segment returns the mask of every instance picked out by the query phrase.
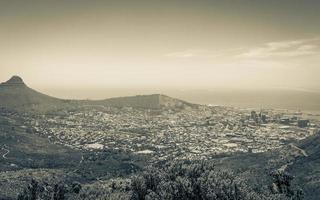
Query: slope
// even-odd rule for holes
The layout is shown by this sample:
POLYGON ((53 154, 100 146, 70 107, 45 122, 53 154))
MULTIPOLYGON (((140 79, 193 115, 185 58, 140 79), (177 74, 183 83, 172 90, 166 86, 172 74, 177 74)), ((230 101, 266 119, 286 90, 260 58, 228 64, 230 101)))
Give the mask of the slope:
POLYGON ((21 78, 17 76, 13 76, 12 78, 5 82, 0 84, 0 107, 9 109, 18 110, 44 110, 56 108, 67 102, 67 101, 52 97, 46 95, 38 92, 30 88, 25 84, 21 78))

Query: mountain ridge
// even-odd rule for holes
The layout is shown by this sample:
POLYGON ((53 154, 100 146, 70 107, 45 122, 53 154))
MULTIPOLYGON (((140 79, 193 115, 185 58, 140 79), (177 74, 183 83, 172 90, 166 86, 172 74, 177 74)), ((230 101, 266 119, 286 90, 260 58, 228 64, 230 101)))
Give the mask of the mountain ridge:
POLYGON ((65 106, 72 105, 84 105, 88 104, 93 105, 98 105, 116 107, 128 107, 149 109, 172 108, 183 108, 187 106, 191 107, 196 105, 182 100, 173 98, 162 94, 138 95, 132 96, 116 97, 99 100, 74 100, 62 99, 50 96, 39 92, 31 88, 26 85, 21 77, 17 76, 12 76, 9 80, 0 84, 0 107, 2 107, 17 110, 30 110, 28 109, 37 110, 49 110, 54 109, 65 106))

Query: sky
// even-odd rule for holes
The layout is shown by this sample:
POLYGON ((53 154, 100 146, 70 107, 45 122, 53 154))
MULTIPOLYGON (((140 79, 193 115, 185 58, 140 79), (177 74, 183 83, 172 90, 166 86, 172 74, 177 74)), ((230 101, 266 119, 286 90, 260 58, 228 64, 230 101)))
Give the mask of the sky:
POLYGON ((320 72, 320 1, 316 0, 211 0, 110 0, 0 0, 0 82, 5 81, 13 75, 20 75, 30 87, 51 92, 67 88, 77 89, 118 88, 176 89, 182 90, 195 89, 205 90, 238 88, 245 89, 287 88, 320 92, 319 76, 320 72))

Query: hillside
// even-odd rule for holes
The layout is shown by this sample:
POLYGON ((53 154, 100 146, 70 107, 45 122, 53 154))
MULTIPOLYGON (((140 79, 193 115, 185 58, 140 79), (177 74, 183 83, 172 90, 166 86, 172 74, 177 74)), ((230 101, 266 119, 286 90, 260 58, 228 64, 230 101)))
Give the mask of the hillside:
POLYGON ((178 99, 172 98, 168 96, 160 94, 153 94, 149 95, 141 95, 125 97, 119 97, 102 100, 96 101, 92 101, 88 102, 91 103, 108 106, 123 107, 143 108, 148 109, 172 108, 184 108, 188 106, 195 106, 195 105, 178 99))
POLYGON ((320 184, 320 132, 300 142, 298 146, 305 151, 307 156, 300 158, 290 166, 289 171, 296 177, 296 181, 303 186, 303 190, 308 198, 305 199, 317 199, 320 195, 320 190, 319 192, 320 184))
POLYGON ((54 182, 64 182, 64 183, 76 181, 80 182, 84 185, 98 179, 109 179, 110 177, 125 176, 141 168, 144 164, 144 160, 137 155, 129 154, 131 153, 109 150, 100 152, 77 150, 64 145, 59 144, 56 140, 42 135, 30 127, 24 125, 25 122, 20 113, 10 112, 0 114, 0 199, 4 199, 8 200, 15 199, 32 178, 39 181, 54 182))
POLYGON ((14 76, 6 82, 0 84, 0 107, 17 110, 45 110, 55 108, 66 102, 66 101, 43 94, 32 89, 27 86, 19 76, 14 76))
POLYGON ((222 169, 230 169, 237 172, 237 175, 241 178, 252 183, 259 183, 260 187, 264 185, 270 185, 271 178, 270 174, 276 171, 288 173, 293 177, 292 185, 303 190, 305 199, 312 200, 317 200, 320 194, 319 189, 320 185, 320 131, 319 133, 309 137, 295 144, 291 143, 281 148, 256 154, 250 153, 240 153, 225 157, 222 155, 214 159, 216 162, 218 167, 222 169))
POLYGON ((172 98, 168 96, 159 94, 145 95, 141 95, 126 97, 119 97, 101 100, 66 100, 60 99, 43 94, 32 89, 27 86, 20 77, 14 76, 6 82, 0 84, 0 107, 9 109, 18 110, 29 110, 44 111, 63 108, 65 106, 94 105, 108 106, 115 107, 128 107, 148 109, 155 109, 166 108, 179 109, 194 106, 196 105, 178 99, 172 98))

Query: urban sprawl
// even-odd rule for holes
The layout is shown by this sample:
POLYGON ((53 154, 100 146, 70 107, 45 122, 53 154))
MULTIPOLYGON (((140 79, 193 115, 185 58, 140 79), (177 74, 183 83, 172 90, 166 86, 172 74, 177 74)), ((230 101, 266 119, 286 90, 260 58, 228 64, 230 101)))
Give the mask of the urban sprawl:
MULTIPOLYGON (((319 120, 306 117, 304 113, 299 112, 272 110, 257 110, 215 106, 200 106, 196 108, 190 107, 178 110, 168 109, 149 110, 126 107, 121 108, 111 107, 84 107, 54 112, 46 114, 18 114, 24 123, 23 127, 29 131, 46 137, 53 143, 59 143, 73 148, 88 151, 99 151, 107 149, 118 150, 138 154, 152 154, 150 162, 170 159, 193 159, 206 158, 223 153, 242 152, 249 152, 256 153, 278 148, 285 144, 295 140, 300 140, 318 132, 320 125, 319 120)), ((10 115, 9 111, 6 115, 10 115)))

